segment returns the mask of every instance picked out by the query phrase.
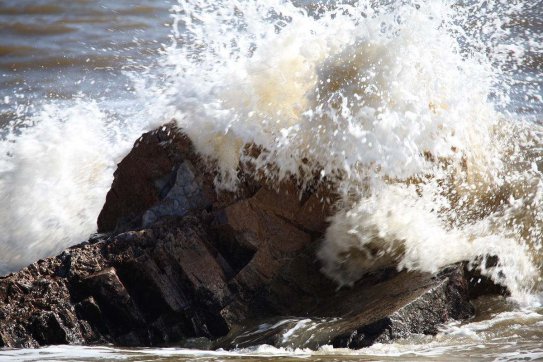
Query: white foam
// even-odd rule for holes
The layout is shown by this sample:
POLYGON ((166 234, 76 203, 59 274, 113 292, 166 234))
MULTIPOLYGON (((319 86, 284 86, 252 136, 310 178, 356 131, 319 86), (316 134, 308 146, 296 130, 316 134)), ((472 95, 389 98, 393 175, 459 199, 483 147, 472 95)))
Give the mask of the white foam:
MULTIPOLYGON (((220 187, 235 189, 239 158, 251 161, 274 181, 294 174, 304 185, 317 174, 335 182, 342 198, 320 254, 326 274, 340 283, 351 284, 365 272, 390 261, 410 270, 434 271, 449 263, 498 255, 499 265, 482 271, 508 286, 519 300, 540 286, 541 238, 543 227, 540 163, 542 127, 518 120, 506 111, 515 81, 514 74, 527 51, 538 53, 539 43, 512 36, 507 24, 528 5, 509 6, 501 2, 487 2, 488 12, 479 4, 457 6, 447 1, 408 1, 377 5, 371 0, 333 6, 311 5, 311 12, 288 1, 276 0, 253 2, 193 0, 180 2, 174 9, 174 41, 155 70, 158 77, 139 77, 134 82, 144 110, 132 128, 110 121, 109 104, 102 109, 92 102, 45 106, 33 119, 34 125, 0 147, 12 156, 3 160, 0 193, 4 207, 0 224, 5 231, 0 240, 4 268, 22 264, 84 238, 92 231, 116 162, 129 148, 135 138, 152 124, 174 116, 200 152, 217 161, 221 171, 216 183, 220 187), (265 150, 256 160, 243 154, 244 146, 253 142, 265 150)), ((529 97, 534 88, 523 88, 529 97)))
POLYGON ((343 284, 350 284, 366 272, 392 260, 401 268, 433 272, 448 263, 499 255, 500 265, 484 272, 510 287, 517 299, 539 284, 539 271, 532 259, 539 259, 541 222, 539 193, 541 176, 532 154, 541 146, 539 126, 520 122, 495 110, 505 108, 514 82, 505 67, 526 43, 518 42, 512 55, 511 33, 502 29, 517 11, 502 4, 489 5, 493 12, 474 20, 472 16, 478 5, 453 6, 447 1, 409 2, 378 6, 366 1, 316 10, 320 15, 314 16, 288 2, 272 0, 256 3, 200 0, 180 3, 174 18, 178 44, 169 49, 165 67, 171 69, 171 83, 159 93, 175 108, 179 125, 190 135, 199 151, 217 161, 222 171, 218 187, 235 188, 237 166, 246 144, 254 143, 266 150, 253 162, 273 180, 296 175, 303 185, 317 173, 338 182, 338 191, 343 197, 340 212, 334 216, 320 254, 326 274, 343 284))
MULTIPOLYGON (((70 245, 87 240, 90 234, 96 231, 96 221, 112 181, 117 162, 129 151, 135 139, 146 129, 153 126, 152 117, 147 119, 136 114, 124 114, 128 119, 120 120, 114 116, 115 102, 109 102, 106 108, 91 100, 78 99, 74 101, 51 102, 41 105, 39 111, 20 122, 0 143, 0 151, 4 156, 0 162, 0 230, 0 273, 12 271, 40 258, 52 255, 70 245)), ((127 107, 119 104, 120 109, 127 107)))
POLYGON ((379 170, 379 174, 403 179, 421 172, 429 166, 422 153, 427 151, 436 157, 453 157, 453 149, 474 146, 463 139, 481 136, 476 142, 482 144, 487 137, 485 125, 493 114, 484 100, 490 80, 487 69, 482 64, 465 62, 457 51, 458 45, 445 31, 439 29, 446 6, 432 6, 427 13, 407 5, 391 13, 376 14, 362 18, 358 13, 364 10, 371 14, 375 9, 367 6, 345 7, 350 14, 334 11, 318 19, 311 17, 289 3, 269 1, 260 6, 223 2, 212 6, 201 0, 193 5, 184 4, 182 14, 185 27, 179 37, 186 41, 172 52, 171 62, 180 68, 172 94, 179 109, 179 122, 193 138, 201 151, 219 160, 223 170, 232 174, 227 180, 233 179, 243 144, 254 142, 269 151, 263 163, 276 162, 281 177, 289 173, 298 175, 303 158, 313 166, 319 164, 325 174, 341 171, 349 174, 363 167, 379 170), (292 19, 288 23, 270 17, 269 13, 274 11, 292 19), (196 15, 200 21, 195 24, 187 19, 196 15), (236 7, 245 15, 236 18, 236 7), (480 134, 470 135, 481 124, 480 134), (276 31, 277 23, 281 23, 281 31, 276 31), (392 28, 382 32, 384 25, 392 28), (189 38, 195 45, 187 44, 189 38))

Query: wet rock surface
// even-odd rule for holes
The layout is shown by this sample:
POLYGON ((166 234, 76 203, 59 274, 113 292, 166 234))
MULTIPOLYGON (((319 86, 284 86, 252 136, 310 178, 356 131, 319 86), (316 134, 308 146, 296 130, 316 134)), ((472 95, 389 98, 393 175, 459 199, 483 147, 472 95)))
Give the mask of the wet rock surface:
POLYGON ((217 345, 223 347, 246 347, 259 344, 269 344, 277 347, 308 348, 314 349, 324 345, 332 345, 336 347, 361 348, 377 343, 384 343, 413 334, 436 334, 439 325, 451 319, 464 319, 472 316, 473 308, 466 298, 467 286, 461 265, 454 265, 435 275, 389 271, 386 276, 371 276, 364 279, 351 288, 337 292, 330 290, 322 291, 321 302, 313 305, 305 305, 305 313, 284 314, 297 316, 286 318, 273 318, 258 321, 255 325, 232 330, 228 336, 219 341, 217 345))
POLYGON ((240 166, 240 187, 238 193, 216 192, 213 183, 215 175, 207 162, 196 155, 190 140, 171 124, 142 136, 128 156, 120 164, 98 222, 99 233, 86 242, 68 249, 56 257, 40 260, 18 272, 0 278, 0 347, 33 347, 50 344, 93 344, 110 343, 129 346, 176 345, 233 348, 265 343, 277 346, 314 348, 326 344, 343 347, 358 348, 407 336, 413 333, 436 334, 438 325, 451 318, 462 319, 473 315, 473 309, 469 301, 469 284, 463 265, 454 265, 434 275, 383 270, 364 277, 352 287, 338 290, 336 285, 322 275, 315 255, 329 216, 333 213, 334 194, 325 183, 311 185, 301 194, 294 180, 272 188, 264 182, 250 178, 240 166))

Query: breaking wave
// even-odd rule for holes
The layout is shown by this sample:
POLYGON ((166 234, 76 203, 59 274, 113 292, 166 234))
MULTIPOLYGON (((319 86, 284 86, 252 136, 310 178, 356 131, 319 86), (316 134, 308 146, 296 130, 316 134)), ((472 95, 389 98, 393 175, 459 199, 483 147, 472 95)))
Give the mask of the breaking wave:
POLYGON ((519 21, 526 12, 537 11, 537 4, 490 1, 364 1, 340 3, 321 2, 189 0, 173 7, 173 44, 165 50, 151 77, 134 76, 138 102, 145 99, 134 123, 112 119, 108 106, 89 101, 47 105, 31 120, 32 128, 20 128, 2 141, 1 151, 10 156, 1 162, 0 194, 4 206, 0 215, 0 260, 6 270, 79 240, 94 231, 96 218, 110 184, 115 165, 141 131, 174 117, 201 153, 216 161, 220 169, 217 187, 235 190, 239 161, 251 163, 273 181, 294 177, 303 185, 311 185, 315 178, 332 185, 340 200, 319 252, 325 274, 342 285, 349 285, 378 266, 393 264, 411 270, 435 271, 446 264, 466 260, 500 283, 507 285, 518 300, 539 293, 541 281, 543 215, 541 159, 543 128, 539 122, 542 105, 539 83, 542 34, 518 32, 519 21), (249 155, 245 146, 255 144, 263 151, 256 157, 249 155), (498 256, 498 264, 486 267, 485 258, 498 256))
POLYGON ((111 101, 106 104, 83 98, 73 100, 44 103, 34 114, 20 114, 18 120, 5 129, 0 145, 0 153, 5 156, 0 161, 0 240, 0 274, 16 270, 40 258, 52 255, 71 245, 87 240, 90 234, 96 232, 96 221, 112 182, 116 165, 130 149, 134 141, 142 132, 159 125, 162 118, 140 109, 136 110, 122 103, 116 104, 111 101))
POLYGON ((532 5, 474 4, 442 1, 399 1, 383 3, 362 0, 353 4, 297 4, 285 1, 243 2, 197 0, 180 3, 174 10, 175 43, 168 51, 162 67, 170 70, 169 83, 160 85, 159 95, 170 105, 179 124, 194 141, 198 150, 218 162, 221 172, 217 180, 219 187, 236 188, 238 161, 251 162, 273 181, 295 176, 302 185, 310 184, 316 174, 322 181, 333 182, 341 199, 319 253, 324 272, 339 283, 349 285, 376 267, 391 263, 410 270, 434 271, 451 262, 467 260, 519 296, 540 288, 541 240, 542 233, 541 125, 512 111, 519 95, 539 101, 538 85, 516 79, 527 53, 541 52, 534 40, 541 34, 514 38, 514 19, 532 5), (256 144, 264 151, 254 158, 245 151, 248 144, 256 144), (498 265, 486 267, 485 258, 498 255, 498 265))

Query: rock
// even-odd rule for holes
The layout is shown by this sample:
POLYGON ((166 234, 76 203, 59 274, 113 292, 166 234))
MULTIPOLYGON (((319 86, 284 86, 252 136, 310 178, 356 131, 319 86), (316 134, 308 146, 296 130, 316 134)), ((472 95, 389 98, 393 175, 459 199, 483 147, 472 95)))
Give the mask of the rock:
POLYGON ((470 263, 465 263, 465 271, 469 284, 470 298, 475 299, 481 296, 490 295, 510 296, 510 292, 505 286, 495 282, 489 277, 481 273, 481 266, 483 270, 490 270, 498 265, 499 261, 497 256, 493 255, 478 259, 470 263))
POLYGON ((84 342, 82 336, 75 313, 74 308, 69 299, 69 291, 65 280, 57 280, 54 272, 60 265, 61 261, 55 258, 38 261, 18 273, 9 275, 0 279, 0 330, 1 344, 8 347, 33 347, 46 344, 57 344, 80 343, 84 342))
MULTIPOLYGON (((310 186, 303 194, 294 180, 284 182, 277 187, 268 185, 266 181, 255 180, 252 175, 245 173, 252 166, 240 164, 240 182, 237 193, 223 191, 218 194, 215 190, 214 182, 216 175, 211 161, 202 159, 196 153, 190 139, 176 128, 175 123, 169 123, 159 129, 146 133, 134 144, 134 148, 121 162, 115 172, 112 186, 107 195, 105 204, 98 218, 98 233, 125 231, 149 225, 163 217, 170 216, 182 216, 192 210, 212 209, 221 210, 230 205, 244 199, 252 198, 251 202, 260 209, 273 213, 308 231, 320 234, 326 229, 326 218, 331 215, 333 204, 337 198, 331 190, 332 185, 320 184, 312 191, 310 186)), ((247 152, 258 152, 249 146, 247 152)))
POLYGON ((60 255, 31 265, 19 272, 0 279, 0 333, 3 345, 13 347, 29 347, 52 344, 113 342, 121 345, 138 346, 153 345, 177 341, 187 337, 211 337, 227 333, 224 321, 217 314, 230 297, 223 268, 216 259, 217 253, 211 244, 200 220, 189 216, 182 220, 174 219, 140 231, 131 231, 90 244, 86 243, 72 248, 60 255), (38 271, 38 263, 42 266, 43 272, 38 271), (70 265, 64 265, 70 259, 70 265), (69 251, 70 258, 65 257, 69 251))
POLYGON ((205 170, 203 162, 194 151, 191 141, 183 134, 178 131, 174 123, 170 123, 158 129, 144 134, 136 141, 132 150, 121 162, 114 174, 114 180, 111 188, 107 195, 105 204, 98 218, 98 232, 124 231, 150 224, 163 216, 171 215, 182 216, 192 208, 204 207, 212 203, 215 199, 213 183, 214 174, 195 170, 205 170), (160 200, 164 205, 159 205, 160 200))
MULTIPOLYGON (((228 348, 242 348, 260 344, 269 344, 277 347, 306 348, 315 349, 324 345, 333 345, 337 347, 362 348, 378 342, 384 343, 413 334, 437 334, 438 326, 450 319, 464 319, 473 315, 474 310, 468 298, 468 288, 463 269, 461 264, 449 267, 436 275, 416 273, 388 271, 387 275, 375 275, 364 278, 352 287, 338 292, 334 289, 323 284, 305 285, 305 291, 295 291, 302 285, 294 284, 294 292, 282 292, 291 285, 286 278, 281 281, 283 289, 274 286, 266 299, 270 301, 275 299, 274 316, 257 317, 257 313, 249 314, 250 323, 232 328, 228 336, 218 341, 215 347, 228 348), (307 298, 299 298, 304 293, 307 298)), ((298 277, 288 272, 283 276, 298 277)))
POLYGON ((186 214, 191 210, 204 209, 211 206, 211 200, 205 198, 201 185, 197 178, 197 172, 189 161, 184 161, 178 166, 174 176, 174 183, 164 198, 157 204, 145 211, 142 217, 142 226, 148 226, 165 216, 182 216, 186 214))
MULTIPOLYGON (((337 198, 330 183, 316 181, 302 190, 293 178, 275 186, 252 176, 249 165, 240 164, 239 189, 236 193, 215 191, 212 163, 197 156, 190 140, 171 124, 143 135, 120 164, 98 221, 98 234, 52 258, 38 261, 17 273, 0 278, 0 345, 10 347, 32 347, 51 344, 84 344, 111 343, 128 346, 149 346, 179 343, 183 345, 230 348, 266 343, 278 346, 315 348, 324 344, 354 348, 404 337, 413 333, 435 334, 438 325, 450 319, 468 318, 473 312, 469 299, 469 285, 462 265, 455 265, 435 275, 403 272, 387 269, 365 276, 351 288, 337 291, 334 283, 324 277, 316 260, 316 252, 337 198)), ((248 147, 246 152, 260 152, 254 147, 248 147)))

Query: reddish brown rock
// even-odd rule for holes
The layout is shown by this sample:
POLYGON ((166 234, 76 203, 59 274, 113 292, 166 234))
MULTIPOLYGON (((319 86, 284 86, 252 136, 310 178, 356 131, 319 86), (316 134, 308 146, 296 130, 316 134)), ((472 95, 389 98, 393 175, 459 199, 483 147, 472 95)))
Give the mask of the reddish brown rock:
MULTIPOLYGON (((194 151, 192 143, 184 134, 180 133, 173 122, 155 130, 144 134, 136 141, 132 150, 119 164, 114 174, 114 180, 111 188, 107 195, 105 204, 98 218, 98 232, 122 231, 142 226, 144 213, 157 206, 160 201, 170 203, 169 208, 174 214, 176 208, 181 209, 176 216, 182 216, 192 208, 202 208, 214 202, 215 196, 213 189, 213 175, 204 171, 203 163, 194 151), (176 187, 176 194, 169 194, 176 183, 182 187, 176 187), (184 196, 180 202, 176 201, 176 196, 184 196), (185 185, 188 189, 182 190, 185 185)), ((165 214, 160 212, 155 216, 152 209, 147 216, 149 224, 157 220, 165 214)))
POLYGON ((230 299, 224 269, 217 260, 217 252, 210 243, 210 239, 199 219, 188 216, 182 220, 175 219, 155 225, 148 229, 128 232, 92 243, 86 243, 68 250, 59 256, 35 263, 17 273, 0 278, 0 334, 3 346, 30 347, 49 344, 90 343, 112 342, 123 345, 152 345, 176 341, 188 337, 204 336, 209 338, 226 333, 225 323, 218 317, 218 312, 230 299))
MULTIPOLYGON (((386 275, 366 277, 351 288, 337 292, 323 284, 312 298, 300 299, 297 291, 277 294, 277 288, 270 293, 270 298, 275 298, 279 295, 288 299, 280 301, 279 310, 272 316, 254 319, 238 328, 232 328, 228 336, 218 341, 216 346, 241 348, 262 344, 272 345, 277 347, 306 348, 316 349, 324 345, 332 345, 336 347, 361 348, 377 343, 385 343, 414 334, 436 334, 439 325, 451 319, 464 319, 473 315, 473 308, 467 298, 468 289, 461 265, 454 265, 436 275, 391 271, 386 275)), ((312 286, 305 286, 306 292, 312 290, 312 286)))

